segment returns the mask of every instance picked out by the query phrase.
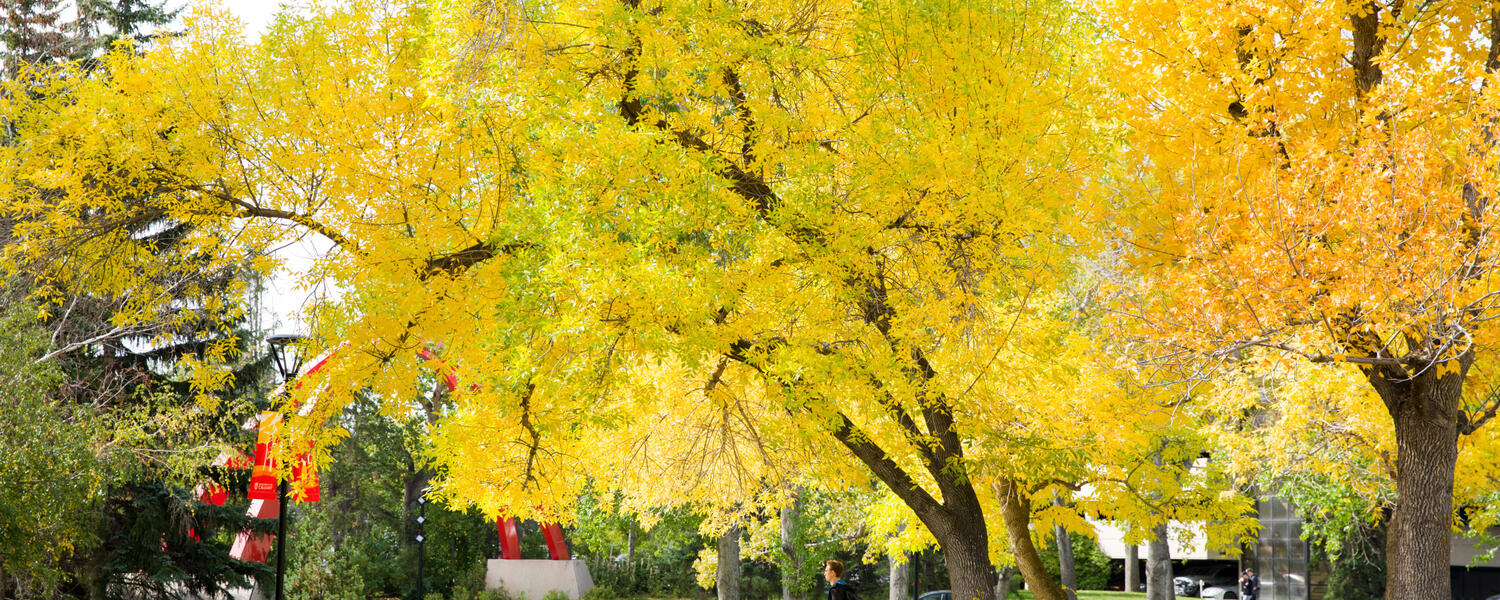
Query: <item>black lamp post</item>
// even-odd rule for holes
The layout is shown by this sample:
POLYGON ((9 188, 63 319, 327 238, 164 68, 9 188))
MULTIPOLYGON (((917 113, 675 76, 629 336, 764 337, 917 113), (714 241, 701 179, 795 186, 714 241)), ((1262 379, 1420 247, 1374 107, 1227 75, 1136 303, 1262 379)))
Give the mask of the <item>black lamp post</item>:
POLYGON ((419 515, 416 519, 417 527, 417 534, 415 537, 418 547, 417 578, 417 587, 416 600, 424 600, 424 566, 425 558, 424 554, 425 532, 425 509, 426 499, 424 490, 417 500, 419 507, 419 515))
MULTIPOLYGON (((267 338, 275 364, 285 386, 290 384, 300 370, 302 359, 302 348, 299 343, 304 337, 294 334, 277 334, 267 338)), ((282 477, 278 486, 278 525, 276 575, 275 600, 284 600, 284 561, 288 546, 286 534, 286 522, 288 517, 287 492, 288 487, 287 478, 282 477)))

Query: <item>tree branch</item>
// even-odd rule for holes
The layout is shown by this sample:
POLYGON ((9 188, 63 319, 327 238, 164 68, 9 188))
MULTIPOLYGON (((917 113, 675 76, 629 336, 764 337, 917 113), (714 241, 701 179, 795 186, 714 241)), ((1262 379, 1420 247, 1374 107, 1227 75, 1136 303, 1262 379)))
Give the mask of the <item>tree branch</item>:
POLYGON ((531 413, 530 402, 535 389, 534 383, 528 383, 522 395, 520 402, 520 424, 530 437, 530 443, 522 442, 528 449, 524 472, 523 489, 527 488, 529 484, 536 483, 537 479, 534 469, 534 465, 540 446, 539 434, 531 421, 531 413))
POLYGON ((457 276, 471 267, 497 256, 506 256, 534 246, 530 243, 518 242, 497 246, 490 242, 480 242, 448 254, 427 259, 417 272, 418 279, 424 281, 443 275, 452 277, 457 276))
POLYGON ((354 242, 338 231, 314 219, 308 215, 264 207, 244 201, 222 190, 199 184, 186 184, 182 188, 210 196, 238 208, 243 211, 237 216, 279 219, 293 222, 321 235, 332 241, 337 245, 350 251, 357 255, 363 255, 362 249, 354 242))
POLYGON ((920 516, 932 512, 942 512, 943 505, 917 484, 878 446, 874 443, 840 410, 837 414, 840 421, 831 433, 858 458, 868 466, 875 475, 920 516))
POLYGON ((1351 54, 1351 63, 1355 71, 1355 85, 1358 96, 1363 98, 1382 82, 1383 73, 1378 63, 1379 56, 1383 48, 1385 39, 1380 32, 1380 16, 1381 5, 1374 1, 1370 1, 1357 8, 1358 12, 1350 15, 1353 47, 1351 54))
POLYGON ((1466 412, 1461 412, 1458 426, 1459 434, 1464 435, 1472 434, 1496 416, 1497 412, 1500 412, 1500 393, 1491 393, 1477 412, 1472 415, 1466 412))

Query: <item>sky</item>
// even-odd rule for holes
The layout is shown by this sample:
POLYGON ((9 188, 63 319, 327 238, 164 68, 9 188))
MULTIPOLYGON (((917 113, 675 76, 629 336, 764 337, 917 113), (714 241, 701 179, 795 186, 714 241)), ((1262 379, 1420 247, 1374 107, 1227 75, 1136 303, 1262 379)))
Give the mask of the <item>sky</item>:
MULTIPOLYGON (((331 248, 331 242, 315 235, 310 235, 288 242, 273 253, 284 260, 284 267, 269 280, 260 298, 260 325, 269 333, 285 333, 308 334, 308 327, 301 317, 304 308, 316 297, 339 294, 326 285, 307 288, 299 282, 300 276, 309 269, 315 257, 320 256, 331 248)), ((244 22, 247 40, 256 40, 269 25, 284 2, 280 0, 217 0, 244 22)), ((291 4, 303 4, 305 0, 291 4)))
POLYGON ((269 24, 283 2, 279 0, 221 0, 222 4, 229 8, 234 14, 245 22, 247 37, 252 39, 258 36, 269 24))

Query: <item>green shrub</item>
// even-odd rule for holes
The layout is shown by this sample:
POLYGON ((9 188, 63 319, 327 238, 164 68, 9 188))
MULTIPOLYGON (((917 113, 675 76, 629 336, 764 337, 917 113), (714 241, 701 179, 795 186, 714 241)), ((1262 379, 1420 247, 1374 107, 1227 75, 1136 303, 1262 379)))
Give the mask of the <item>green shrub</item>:
POLYGON ((511 594, 507 589, 503 588, 487 589, 482 590, 475 595, 475 600, 524 600, 524 598, 511 594))
POLYGON ((486 562, 475 562, 471 566, 456 573, 451 596, 451 600, 480 600, 485 589, 485 581, 487 566, 486 562))
POLYGON ((597 586, 592 588, 584 595, 583 600, 614 600, 620 596, 614 588, 606 586, 597 586))
POLYGON ((758 575, 750 575, 742 578, 741 583, 741 597, 748 600, 761 600, 768 599, 774 596, 780 597, 780 587, 779 582, 773 582, 769 578, 758 575))
POLYGON ((542 600, 572 600, 570 596, 566 593, 558 590, 553 590, 548 592, 543 596, 542 600))

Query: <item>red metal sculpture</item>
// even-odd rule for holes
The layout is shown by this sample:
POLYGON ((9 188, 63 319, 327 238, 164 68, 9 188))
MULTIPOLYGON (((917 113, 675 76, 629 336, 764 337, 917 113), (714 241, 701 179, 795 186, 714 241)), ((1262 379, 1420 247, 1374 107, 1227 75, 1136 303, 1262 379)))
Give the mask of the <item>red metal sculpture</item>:
MULTIPOLYGON (((276 466, 273 456, 278 437, 276 430, 282 421, 280 413, 266 412, 253 418, 245 424, 245 429, 259 429, 254 459, 244 455, 221 455, 213 464, 225 468, 254 468, 248 497, 253 500, 247 514, 256 518, 277 518, 280 508, 276 501, 276 466)), ((265 563, 275 536, 241 531, 229 555, 241 560, 265 563)), ((294 500, 316 502, 321 499, 316 475, 308 452, 299 454, 297 464, 293 466, 292 479, 298 482, 310 481, 294 486, 294 500)), ((500 559, 522 559, 518 526, 514 518, 502 517, 496 521, 500 540, 500 559)), ((554 560, 571 560, 570 555, 560 524, 543 522, 541 526, 550 558, 554 560)), ((431 347, 416 353, 422 360, 438 362, 443 383, 450 393, 456 391, 459 383, 457 376, 431 347)), ((211 482, 199 487, 200 500, 222 507, 227 498, 227 490, 216 483, 211 482)), ((298 376, 295 386, 301 387, 301 377, 316 372, 332 359, 333 353, 329 352, 318 359, 298 376)), ((313 406, 310 401, 306 407, 298 407, 303 414, 313 406)))

